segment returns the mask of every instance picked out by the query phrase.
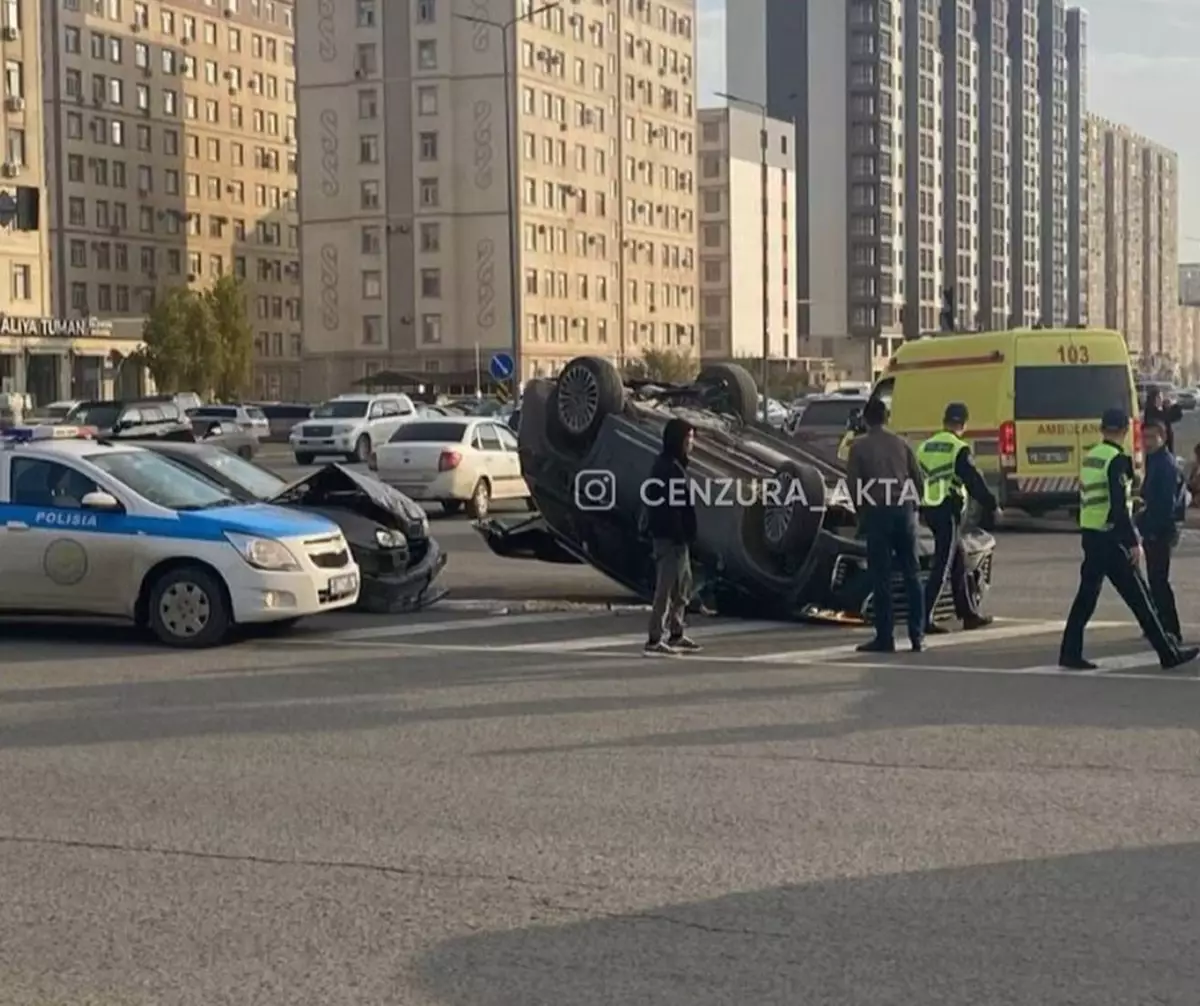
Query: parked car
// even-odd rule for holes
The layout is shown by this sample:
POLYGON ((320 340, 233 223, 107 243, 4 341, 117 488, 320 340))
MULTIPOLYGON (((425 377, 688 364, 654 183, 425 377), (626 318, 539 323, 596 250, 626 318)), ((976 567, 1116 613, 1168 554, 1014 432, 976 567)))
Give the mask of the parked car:
POLYGON ((377 445, 385 444, 401 425, 416 418, 417 410, 411 398, 404 394, 347 394, 327 401, 314 409, 310 420, 298 424, 289 436, 296 463, 309 466, 317 456, 341 455, 351 461, 366 462, 377 445))
POLYGON ((46 405, 37 407, 25 416, 25 421, 30 423, 45 424, 54 424, 63 422, 72 409, 79 404, 78 400, 64 400, 52 402, 46 405))
POLYGON ((1195 388, 1180 388, 1172 394, 1176 404, 1185 411, 1191 411, 1196 409, 1200 398, 1200 392, 1195 388))
POLYGON ((260 408, 254 406, 225 404, 223 405, 205 405, 190 411, 187 416, 192 422, 194 428, 206 428, 214 422, 219 422, 224 429, 229 430, 235 428, 260 440, 269 434, 269 422, 260 408))
POLYGON ((447 513, 455 513, 465 508, 472 518, 486 517, 492 500, 513 499, 529 500, 530 494, 522 474, 517 438, 499 421, 485 417, 447 417, 435 420, 416 420, 401 426, 387 443, 377 448, 370 464, 381 480, 418 501, 437 501, 447 513))
POLYGON ((830 461, 837 462, 838 447, 854 414, 861 412, 868 399, 867 395, 852 391, 847 393, 826 394, 812 398, 787 426, 786 432, 808 451, 818 454, 830 461))
POLYGON ((260 409, 268 422, 268 433, 266 438, 273 442, 287 442, 292 431, 297 425, 311 416, 312 406, 308 404, 295 403, 267 402, 265 403, 252 403, 255 407, 260 409))
POLYGON ((290 485, 271 471, 207 443, 156 443, 144 445, 228 491, 240 500, 266 502, 320 514, 334 521, 343 532, 362 575, 358 609, 378 613, 393 613, 423 609, 446 595, 435 583, 447 560, 437 541, 430 536, 428 516, 418 504, 370 476, 334 463, 290 485))
MULTIPOLYGON (((691 470, 695 478, 754 480, 772 479, 801 486, 804 494, 739 506, 701 500, 697 508, 698 538, 692 553, 697 592, 694 602, 727 614, 791 617, 816 615, 869 620, 874 610, 864 542, 857 537, 855 515, 836 465, 753 421, 758 391, 746 370, 730 364, 705 367, 694 384, 666 387, 653 393, 623 385, 619 372, 605 359, 584 357, 571 360, 556 379, 530 381, 523 398, 519 445, 523 473, 539 514, 513 523, 494 518, 475 525, 492 550, 501 556, 587 563, 645 599, 654 593, 654 562, 643 529, 642 483, 649 477, 668 419, 684 415, 697 430, 691 470), (577 498, 580 477, 591 478, 599 471, 610 473, 606 498, 583 510, 577 498)), ((994 538, 975 529, 965 535, 971 588, 980 596, 990 585, 994 538)), ((930 568, 934 543, 924 534, 919 545, 921 569, 930 568)), ((951 599, 943 593, 934 613, 938 619, 953 614, 951 599)), ((903 586, 897 578, 893 593, 901 620, 905 605, 903 586)))
POLYGON ((158 439, 190 442, 195 440, 192 424, 168 395, 150 399, 122 400, 90 400, 79 402, 62 420, 63 424, 93 428, 99 438, 140 441, 158 439))

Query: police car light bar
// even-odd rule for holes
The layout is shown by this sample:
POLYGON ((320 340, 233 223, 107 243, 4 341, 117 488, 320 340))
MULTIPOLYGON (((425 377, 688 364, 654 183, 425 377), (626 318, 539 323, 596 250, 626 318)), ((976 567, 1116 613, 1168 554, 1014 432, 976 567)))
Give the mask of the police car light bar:
POLYGON ((91 428, 85 427, 49 424, 35 426, 15 427, 0 432, 0 441, 10 443, 25 443, 46 440, 92 439, 95 433, 91 428))

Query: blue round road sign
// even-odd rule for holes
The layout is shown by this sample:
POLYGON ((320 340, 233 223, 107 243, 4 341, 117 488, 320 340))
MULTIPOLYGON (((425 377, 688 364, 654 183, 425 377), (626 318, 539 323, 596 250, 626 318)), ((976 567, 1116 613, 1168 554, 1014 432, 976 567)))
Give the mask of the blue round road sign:
POLYGON ((489 373, 495 380, 509 380, 513 375, 515 367, 512 355, 504 352, 498 352, 492 355, 489 365, 489 373))

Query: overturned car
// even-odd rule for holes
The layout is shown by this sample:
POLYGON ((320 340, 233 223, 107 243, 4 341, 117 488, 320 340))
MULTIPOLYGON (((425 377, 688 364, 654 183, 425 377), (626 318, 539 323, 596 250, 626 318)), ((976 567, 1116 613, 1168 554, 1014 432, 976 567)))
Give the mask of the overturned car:
POLYGON ((358 609, 374 613, 403 613, 423 609, 444 597, 447 591, 435 583, 448 558, 429 532, 428 516, 419 504, 374 478, 338 464, 330 464, 290 485, 271 471, 210 443, 152 443, 143 445, 227 490, 240 500, 266 502, 321 514, 340 526, 362 576, 358 609))
MULTIPOLYGON (((625 382, 610 361, 584 356, 570 361, 556 380, 532 380, 523 395, 519 442, 523 472, 539 514, 509 522, 494 517, 475 525, 493 552, 505 557, 588 564, 644 599, 653 596, 654 562, 644 532, 644 490, 668 420, 679 415, 694 426, 696 434, 689 473, 709 483, 769 484, 796 489, 747 500, 697 497, 698 537, 692 551, 696 588, 693 606, 745 617, 808 618, 835 621, 871 621, 873 606, 865 543, 856 536, 856 516, 839 467, 757 421, 758 387, 747 371, 735 365, 709 365, 689 386, 625 382)), ((980 600, 990 584, 995 541, 986 531, 972 530, 965 537, 970 585, 980 600)), ((954 616, 948 589, 939 598, 933 616, 937 621, 954 616)), ((933 539, 925 535, 918 545, 922 572, 932 564, 933 539)), ((904 618, 905 594, 898 577, 892 587, 897 619, 904 618)))

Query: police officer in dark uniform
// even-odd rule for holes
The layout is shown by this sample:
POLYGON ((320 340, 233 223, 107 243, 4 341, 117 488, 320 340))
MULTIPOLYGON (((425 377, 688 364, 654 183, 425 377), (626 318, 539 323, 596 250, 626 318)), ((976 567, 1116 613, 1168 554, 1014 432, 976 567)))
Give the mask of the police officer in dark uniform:
POLYGON ((962 523, 969 497, 977 502, 985 511, 985 525, 993 522, 999 506, 973 462, 970 445, 963 437, 969 415, 965 403, 948 404, 944 412, 943 429, 923 442, 916 453, 925 481, 922 515, 934 536, 935 550, 929 577, 925 586, 926 634, 937 634, 949 631, 933 623, 934 606, 948 575, 956 614, 967 631, 991 625, 992 619, 980 612, 969 590, 965 552, 961 536, 962 523))
POLYGON ((1060 648, 1059 666, 1073 670, 1093 670, 1097 666, 1083 658, 1083 633, 1095 610, 1104 580, 1108 579, 1128 606, 1156 652, 1164 669, 1173 669, 1200 657, 1200 647, 1183 648, 1167 633, 1152 602, 1150 592, 1141 571, 1142 545, 1133 521, 1133 463, 1122 446, 1129 429, 1129 417, 1122 409, 1109 409, 1101 419, 1102 442, 1093 447, 1083 459, 1080 477, 1080 523, 1083 551, 1079 589, 1069 613, 1060 648))

